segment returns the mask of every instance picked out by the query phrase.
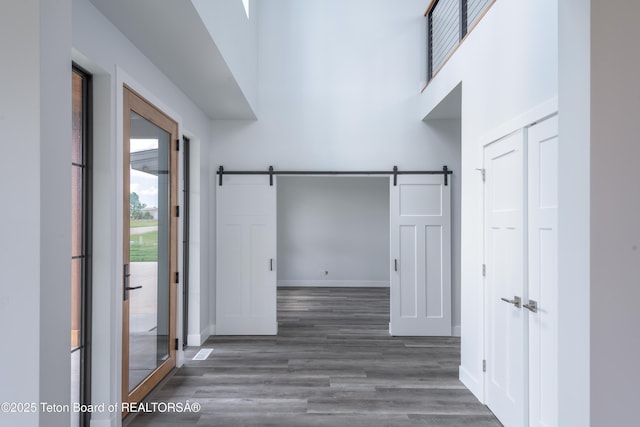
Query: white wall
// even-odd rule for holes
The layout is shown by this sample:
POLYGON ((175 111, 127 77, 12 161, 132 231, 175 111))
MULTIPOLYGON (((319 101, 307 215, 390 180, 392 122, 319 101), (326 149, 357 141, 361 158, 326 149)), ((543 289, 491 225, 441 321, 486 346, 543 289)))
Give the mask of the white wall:
MULTIPOLYGON (((431 82, 420 98, 420 112, 425 118, 462 81, 461 120, 462 166, 461 170, 462 190, 462 250, 462 348, 461 379, 477 396, 482 397, 482 362, 484 353, 482 339, 483 329, 483 313, 478 301, 483 301, 482 288, 482 186, 481 175, 474 169, 482 167, 482 142, 488 142, 485 136, 509 122, 515 127, 518 119, 535 107, 557 97, 557 1, 544 0, 533 2, 497 1, 444 67, 431 82)), ((505 133, 516 129, 504 127, 505 133)))
MULTIPOLYGON (((192 159, 192 168, 200 176, 209 177, 208 156, 209 119, 120 32, 87 0, 73 0, 73 59, 94 74, 94 237, 93 374, 92 383, 93 403, 115 403, 120 398, 121 294, 113 283, 120 283, 122 263, 122 199, 119 194, 122 183, 122 123, 121 114, 122 83, 126 83, 179 122, 180 131, 199 143, 200 157, 192 159)), ((197 295, 203 286, 207 292, 209 277, 208 263, 197 263, 199 257, 208 257, 208 244, 198 246, 200 253, 192 248, 191 256, 196 260, 192 266, 196 280, 191 279, 190 286, 199 287, 192 295, 197 295)), ((208 193, 201 193, 197 199, 200 207, 192 209, 197 219, 191 228, 205 234, 206 239, 196 236, 195 240, 208 241, 208 193)), ((190 308, 197 313, 197 318, 205 318, 208 329, 210 301, 191 301, 190 308)), ((119 425, 119 414, 94 414, 91 425, 119 425)), ((193 333, 199 334, 202 326, 196 323, 193 333)), ((197 182, 193 189, 199 191, 197 182)))
POLYGON ((205 0, 192 0, 193 4, 245 96, 253 111, 257 113, 258 97, 258 68, 257 64, 258 58, 257 48, 258 44, 258 0, 249 0, 250 17, 247 17, 242 0, 215 1, 205 0))
POLYGON ((637 45, 640 34, 635 18, 640 16, 640 3, 619 0, 605 2, 591 1, 591 139, 590 222, 591 250, 590 334, 591 426, 637 424, 638 385, 640 381, 640 342, 638 328, 640 324, 640 219, 640 169, 638 165, 640 158, 640 88, 637 83, 637 77, 640 73, 640 52, 637 45))
POLYGON ((461 120, 457 118, 455 119, 437 119, 425 121, 426 126, 433 132, 436 137, 454 151, 455 159, 449 166, 455 173, 449 177, 449 183, 452 187, 451 192, 451 252, 451 272, 452 332, 453 336, 460 336, 461 332, 461 227, 461 208, 462 204, 461 197, 461 120))
POLYGON ((401 168, 441 168, 443 164, 454 161, 453 149, 435 137, 426 125, 417 119, 419 80, 423 80, 424 60, 424 2, 415 0, 401 2, 317 0, 301 2, 293 0, 264 0, 259 7, 259 88, 260 114, 257 121, 213 121, 214 146, 212 153, 213 165, 223 164, 227 168, 265 168, 271 164, 278 168, 391 169, 395 163, 401 168))
POLYGON ((278 240, 277 270, 279 286, 389 286, 389 177, 320 177, 282 176, 277 178, 278 240))
MULTIPOLYGON (((16 350, 0 352, 0 364, 4 367, 0 395, 0 402, 39 402, 40 364, 40 205, 40 50, 39 1, 33 0, 12 4, 11 13, 0 14, 0 54, 13 65, 9 68, 4 61, 0 69, 0 129, 4 139, 3 154, 0 158, 0 192, 12 208, 4 209, 0 223, 0 256, 2 268, 5 272, 4 285, 0 287, 0 329, 4 338, 16 350)), ((38 426, 38 414, 10 414, 0 413, 0 425, 38 426)))
MULTIPOLYGON (((1 222, 0 260, 5 276, 3 285, 0 289, 0 326, 2 334, 8 345, 0 357, 3 370, 0 402, 50 402, 68 404, 70 400, 70 314, 71 206, 71 127, 70 2, 66 0, 46 1, 31 0, 14 4, 0 18, 0 52, 6 60, 0 68, 0 129, 5 139, 0 167, 0 188, 6 203, 1 222)), ((69 426, 69 413, 7 413, 1 411, 0 424, 16 426, 69 426)))
MULTIPOLYGON (((459 167, 459 126, 424 124, 418 114, 420 81, 424 80, 426 71, 424 10, 427 4, 421 0, 406 0, 399 2, 380 0, 354 0, 347 2, 336 0, 262 0, 258 12, 258 84, 259 113, 257 121, 213 121, 211 163, 214 168, 221 164, 227 169, 266 169, 272 164, 276 169, 391 170, 395 164, 401 169, 441 169, 446 163, 457 175, 459 167)), ((459 200, 459 192, 454 184, 453 198, 459 200)))
MULTIPOLYGON (((69 166, 71 157, 71 54, 71 0, 46 1, 42 0, 40 4, 40 112, 40 171, 40 226, 40 283, 40 370, 41 374, 39 402, 68 402, 70 398, 70 347, 69 343, 71 303, 70 296, 71 270, 70 266, 71 250, 71 170, 69 166)), ((40 425, 55 426, 69 426, 70 413, 53 413, 44 411, 40 416, 40 425)))
MULTIPOLYGON (((585 408, 594 407, 590 403, 590 352, 589 343, 590 291, 590 130, 590 83, 591 31, 590 0, 559 0, 559 133, 560 137, 559 154, 559 215, 558 304, 560 308, 558 322, 558 426, 589 426, 590 414, 585 408)), ((593 425, 625 425, 607 422, 593 425)), ((605 368, 608 373, 613 366, 605 368)))

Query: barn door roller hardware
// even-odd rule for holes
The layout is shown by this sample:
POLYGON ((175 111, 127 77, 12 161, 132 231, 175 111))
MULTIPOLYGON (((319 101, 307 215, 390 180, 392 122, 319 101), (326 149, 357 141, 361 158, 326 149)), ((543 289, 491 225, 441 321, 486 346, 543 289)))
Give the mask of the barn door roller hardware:
POLYGON ((273 186, 273 179, 274 175, 393 175, 393 185, 397 186, 397 175, 436 175, 441 174, 444 178, 444 185, 448 186, 448 176, 454 173, 446 165, 440 170, 414 171, 400 171, 397 166, 394 166, 392 171, 277 171, 271 166, 265 171, 228 171, 224 170, 223 166, 220 166, 217 172, 218 176, 219 186, 223 186, 223 175, 269 175, 269 181, 271 186, 273 186))

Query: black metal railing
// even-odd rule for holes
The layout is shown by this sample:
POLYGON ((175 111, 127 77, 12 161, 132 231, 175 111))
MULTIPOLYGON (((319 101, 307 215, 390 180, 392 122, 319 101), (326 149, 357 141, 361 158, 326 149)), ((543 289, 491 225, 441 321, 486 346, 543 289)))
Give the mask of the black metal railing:
POLYGON ((430 81, 449 58, 458 46, 496 0, 432 0, 425 14, 427 21, 427 81, 430 81))

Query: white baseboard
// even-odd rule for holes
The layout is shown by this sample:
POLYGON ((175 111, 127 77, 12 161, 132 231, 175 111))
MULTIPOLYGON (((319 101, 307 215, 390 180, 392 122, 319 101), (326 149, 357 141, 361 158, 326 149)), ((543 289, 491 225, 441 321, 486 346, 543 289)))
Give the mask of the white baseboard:
POLYGON ((201 335, 199 334, 189 334, 187 337, 187 345, 191 347, 199 347, 201 344, 201 335))
POLYGON ((277 287, 389 287, 389 281, 357 280, 281 280, 277 282, 277 287))
POLYGON ((206 340, 210 336, 215 334, 215 323, 206 327, 201 330, 200 334, 189 334, 187 337, 187 345, 193 347, 200 347, 206 340))
POLYGON ((484 397, 484 388, 482 382, 480 381, 461 365, 459 367, 459 378, 462 383, 470 390, 481 403, 485 404, 484 397))
POLYGON ((176 351, 176 367, 180 368, 181 367, 183 366, 184 362, 184 350, 180 349, 176 351))
POLYGON ((452 331, 452 336, 457 337, 461 337, 461 326, 459 325, 454 325, 452 331))

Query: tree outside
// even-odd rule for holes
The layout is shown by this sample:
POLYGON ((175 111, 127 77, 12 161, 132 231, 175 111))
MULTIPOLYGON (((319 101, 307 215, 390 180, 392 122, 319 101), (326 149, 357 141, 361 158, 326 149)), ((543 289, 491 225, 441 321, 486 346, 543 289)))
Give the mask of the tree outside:
POLYGON ((130 219, 152 219, 151 213, 146 212, 141 211, 148 206, 146 204, 141 202, 137 193, 133 192, 130 195, 130 219))

